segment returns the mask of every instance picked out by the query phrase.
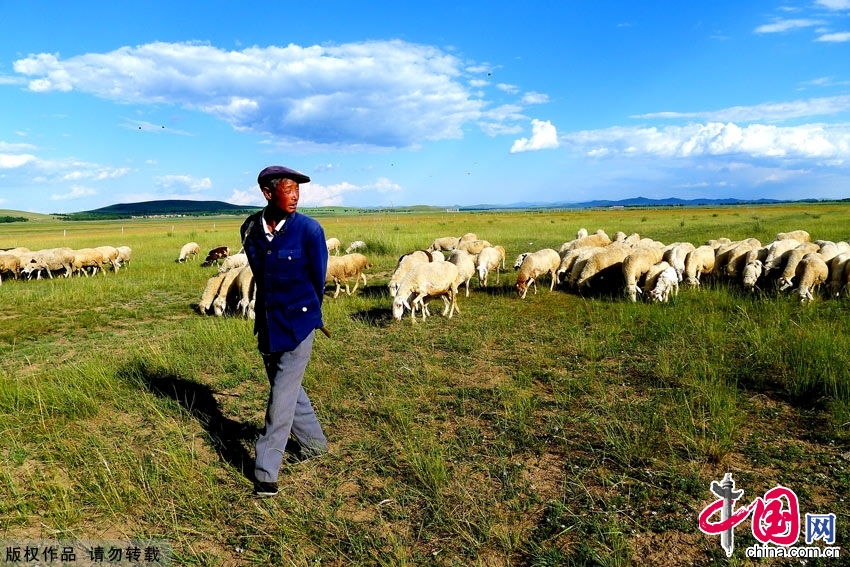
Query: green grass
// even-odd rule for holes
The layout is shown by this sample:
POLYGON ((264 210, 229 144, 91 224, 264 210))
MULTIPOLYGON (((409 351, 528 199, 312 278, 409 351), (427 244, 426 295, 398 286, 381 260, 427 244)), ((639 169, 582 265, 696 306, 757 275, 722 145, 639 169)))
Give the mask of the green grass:
MULTIPOLYGON (((804 227, 815 238, 836 240, 848 238, 846 208, 826 204, 764 207, 537 212, 327 214, 319 217, 328 237, 368 242, 369 285, 351 297, 326 298, 323 318, 333 337, 318 336, 304 383, 331 442, 330 456, 281 471, 279 496, 268 500, 250 499, 253 443, 263 418, 268 388, 248 320, 199 316, 193 308, 214 269, 174 262, 181 245, 193 239, 205 250, 224 244, 238 250, 239 217, 148 219, 122 222, 29 222, 0 227, 0 247, 128 245, 134 249, 130 267, 101 277, 5 282, 0 287, 0 479, 0 536, 5 539, 77 537, 82 539, 159 538, 170 541, 178 565, 712 565, 722 559, 718 538, 701 534, 695 517, 713 498, 708 485, 730 471, 749 500, 780 483, 797 491, 802 513, 837 513, 838 542, 847 539, 846 495, 850 486, 850 338, 846 298, 803 305, 785 293, 748 294, 726 282, 683 290, 668 304, 629 303, 621 295, 586 297, 547 287, 518 300, 510 265, 498 285, 457 299, 462 312, 450 320, 436 314, 424 322, 392 321, 386 284, 400 254, 425 247, 436 237, 473 232, 507 249, 509 266, 520 252, 561 245, 582 227, 698 244, 719 236, 770 240, 775 233, 804 227)), ((742 549, 754 542, 747 525, 736 532, 736 564, 746 565, 742 549)))

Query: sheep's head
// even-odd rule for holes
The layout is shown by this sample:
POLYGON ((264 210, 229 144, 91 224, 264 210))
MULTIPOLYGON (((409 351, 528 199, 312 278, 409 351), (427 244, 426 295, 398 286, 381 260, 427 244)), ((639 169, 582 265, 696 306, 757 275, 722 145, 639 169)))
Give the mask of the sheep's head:
POLYGON ((392 306, 392 311, 394 320, 400 321, 403 317, 405 308, 410 309, 410 307, 406 299, 396 296, 393 301, 392 306))
POLYGON ((523 295, 527 289, 528 287, 528 281, 526 280, 518 280, 515 286, 516 290, 519 295, 523 295))

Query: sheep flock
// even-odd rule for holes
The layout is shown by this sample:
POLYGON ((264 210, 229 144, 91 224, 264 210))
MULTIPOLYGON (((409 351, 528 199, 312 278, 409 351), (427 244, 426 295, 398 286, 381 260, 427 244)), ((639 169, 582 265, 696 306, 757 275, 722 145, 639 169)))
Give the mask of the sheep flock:
POLYGON ((4 279, 38 280, 44 278, 83 276, 88 277, 99 272, 104 275, 109 271, 117 272, 121 267, 129 265, 133 253, 129 246, 99 246, 91 248, 74 249, 66 247, 43 249, 33 251, 24 247, 0 250, 0 285, 4 279))

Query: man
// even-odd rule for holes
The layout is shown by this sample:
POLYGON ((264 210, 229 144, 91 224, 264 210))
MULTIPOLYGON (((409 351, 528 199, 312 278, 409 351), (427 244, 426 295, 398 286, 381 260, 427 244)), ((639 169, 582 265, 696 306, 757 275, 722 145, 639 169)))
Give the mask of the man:
POLYGON ((243 245, 256 282, 255 324, 254 329, 270 385, 270 390, 264 428, 256 444, 255 479, 254 494, 260 497, 272 496, 278 493, 277 480, 290 432, 296 442, 297 449, 291 458, 301 460, 323 454, 328 450, 327 441, 301 382, 311 353, 315 330, 323 327, 321 308, 323 298, 328 257, 324 231, 316 220, 296 212, 301 184, 311 181, 307 175, 282 166, 270 166, 259 172, 258 183, 268 203, 263 210, 248 217, 241 227, 243 245))

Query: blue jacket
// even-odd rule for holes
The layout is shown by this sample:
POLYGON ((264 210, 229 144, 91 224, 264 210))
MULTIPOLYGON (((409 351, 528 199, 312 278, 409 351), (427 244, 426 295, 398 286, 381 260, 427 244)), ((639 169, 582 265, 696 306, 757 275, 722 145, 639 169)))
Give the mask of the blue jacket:
POLYGON ((247 218, 240 230, 245 251, 256 282, 256 294, 254 331, 257 336, 259 350, 264 353, 292 350, 314 330, 323 326, 321 307, 323 299, 328 258, 328 253, 323 229, 316 220, 296 212, 287 218, 282 228, 269 243, 263 229, 262 211, 247 218))

